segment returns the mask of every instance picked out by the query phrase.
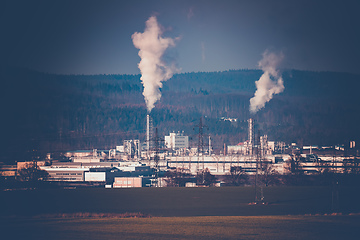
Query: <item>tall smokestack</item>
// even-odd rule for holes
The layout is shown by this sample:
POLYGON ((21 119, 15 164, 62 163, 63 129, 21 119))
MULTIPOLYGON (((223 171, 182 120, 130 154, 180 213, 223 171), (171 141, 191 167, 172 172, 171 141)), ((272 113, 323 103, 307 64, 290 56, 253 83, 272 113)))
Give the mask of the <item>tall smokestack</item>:
POLYGON ((146 127, 146 137, 147 149, 145 150, 149 151, 150 149, 150 118, 149 114, 147 114, 146 127))
POLYGON ((152 128, 153 128, 152 124, 152 120, 149 114, 147 114, 146 123, 146 149, 148 152, 149 155, 149 152, 152 146, 152 128))
POLYGON ((251 117, 248 121, 248 133, 249 147, 250 155, 254 154, 253 153, 254 141, 254 121, 251 117))
POLYGON ((254 125, 254 121, 251 117, 248 121, 248 139, 250 144, 253 144, 254 138, 254 131, 253 127, 254 125))

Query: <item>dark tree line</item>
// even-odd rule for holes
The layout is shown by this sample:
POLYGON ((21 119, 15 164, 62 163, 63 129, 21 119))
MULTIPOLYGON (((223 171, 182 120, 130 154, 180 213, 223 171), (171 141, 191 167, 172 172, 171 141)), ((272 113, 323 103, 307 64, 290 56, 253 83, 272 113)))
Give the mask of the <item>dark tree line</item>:
MULTIPOLYGON (((0 91, 2 116, 0 127, 2 135, 1 143, 4 148, 0 161, 10 163, 16 161, 30 160, 34 148, 42 157, 48 152, 59 152, 69 150, 114 147, 126 139, 144 139, 145 131, 145 120, 147 112, 142 94, 140 75, 63 75, 45 74, 22 69, 6 69, 1 68, 0 72, 3 86, 0 91)), ((263 134, 267 134, 271 140, 321 145, 343 143, 349 140, 358 140, 360 134, 358 96, 355 91, 360 86, 359 76, 348 74, 321 72, 285 71, 284 76, 285 91, 278 95, 253 117, 256 121, 263 134)), ((199 117, 203 116, 215 147, 220 149, 224 144, 236 144, 247 139, 247 120, 250 116, 249 111, 249 99, 254 95, 255 84, 262 72, 257 70, 233 70, 224 72, 194 73, 178 74, 164 84, 162 91, 163 96, 151 113, 155 125, 162 136, 172 131, 184 131, 188 136, 196 135, 192 128, 197 124, 199 117), (233 123, 220 120, 221 117, 237 118, 239 122, 233 123)))

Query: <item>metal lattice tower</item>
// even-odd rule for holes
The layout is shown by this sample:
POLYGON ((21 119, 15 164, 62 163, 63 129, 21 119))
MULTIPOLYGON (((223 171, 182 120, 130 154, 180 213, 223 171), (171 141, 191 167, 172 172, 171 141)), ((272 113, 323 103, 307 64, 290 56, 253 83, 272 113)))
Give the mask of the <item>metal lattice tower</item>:
POLYGON ((165 141, 158 136, 158 130, 159 129, 155 128, 155 136, 152 138, 152 142, 154 143, 154 158, 155 176, 155 186, 158 187, 159 187, 159 183, 158 181, 160 169, 159 163, 160 159, 159 152, 160 154, 160 142, 165 141))
POLYGON ((254 144, 254 148, 256 152, 256 164, 255 183, 255 203, 262 202, 262 204, 264 199, 263 192, 263 187, 261 183, 261 186, 258 182, 259 178, 259 170, 263 171, 262 160, 262 154, 260 138, 260 130, 258 130, 258 134, 255 134, 254 144), (260 190, 259 188, 259 184, 260 186, 260 190), (260 191, 260 193, 259 194, 259 189, 260 191))
MULTIPOLYGON (((204 130, 203 132, 204 127, 208 127, 207 126, 203 124, 202 117, 200 117, 200 121, 199 124, 194 127, 194 131, 196 127, 199 130, 198 135, 198 142, 197 153, 198 159, 201 155, 203 158, 204 143, 203 139, 204 135, 204 130)), ((199 169, 199 160, 198 160, 197 165, 197 169, 199 169)), ((203 165, 203 171, 204 169, 204 160, 202 161, 203 165)))

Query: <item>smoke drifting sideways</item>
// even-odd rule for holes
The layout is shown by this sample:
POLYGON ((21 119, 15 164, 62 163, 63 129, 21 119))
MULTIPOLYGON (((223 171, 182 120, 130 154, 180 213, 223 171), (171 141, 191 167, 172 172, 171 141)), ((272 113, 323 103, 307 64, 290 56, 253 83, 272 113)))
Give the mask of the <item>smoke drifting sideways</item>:
POLYGON ((273 53, 266 50, 263 54, 263 57, 261 61, 259 61, 258 65, 264 72, 258 81, 255 82, 257 89, 255 93, 253 98, 250 99, 250 113, 254 114, 262 108, 266 106, 264 105, 272 99, 274 94, 278 94, 284 91, 285 87, 284 86, 282 77, 280 72, 277 68, 282 61, 284 57, 283 53, 277 54, 273 53))
POLYGON ((141 80, 144 87, 143 93, 147 108, 149 114, 153 108, 155 104, 161 97, 160 87, 162 89, 162 82, 171 78, 173 74, 179 71, 174 64, 168 66, 162 59, 165 52, 169 47, 174 47, 176 39, 162 37, 163 32, 162 30, 162 26, 158 24, 156 16, 151 16, 146 22, 146 27, 143 33, 135 32, 132 36, 132 40, 134 45, 139 51, 138 55, 140 56, 141 60, 138 65, 141 73, 141 80))

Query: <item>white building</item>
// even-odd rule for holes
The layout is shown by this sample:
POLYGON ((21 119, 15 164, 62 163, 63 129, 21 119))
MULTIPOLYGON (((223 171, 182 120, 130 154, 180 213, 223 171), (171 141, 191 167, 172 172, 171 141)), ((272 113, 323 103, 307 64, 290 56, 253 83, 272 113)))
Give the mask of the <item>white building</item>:
POLYGON ((85 172, 85 177, 84 177, 86 182, 105 182, 106 180, 106 172, 85 172))
POLYGON ((84 177, 85 173, 89 171, 89 168, 85 167, 63 167, 45 166, 41 166, 40 168, 41 170, 45 170, 49 175, 49 181, 65 181, 76 182, 80 182, 84 181, 84 177))
POLYGON ((165 143, 166 147, 173 150, 180 149, 188 148, 189 147, 189 143, 188 136, 184 136, 183 133, 178 132, 176 133, 174 132, 169 135, 170 136, 165 136, 165 143))
POLYGON ((116 146, 116 151, 121 152, 119 153, 124 153, 124 146, 122 145, 120 146, 116 146))
POLYGON ((141 152, 140 146, 141 148, 140 141, 138 140, 124 140, 124 146, 123 144, 124 152, 124 153, 131 157, 131 158, 136 157, 140 157, 140 150, 141 152))
POLYGON ((73 162, 80 163, 98 163, 102 160, 98 157, 94 157, 88 156, 90 157, 80 157, 72 158, 73 162))
POLYGON ((237 145, 231 146, 232 145, 227 146, 227 153, 231 155, 234 154, 247 155, 251 155, 253 146, 249 141, 245 141, 245 142, 238 143, 237 145))

